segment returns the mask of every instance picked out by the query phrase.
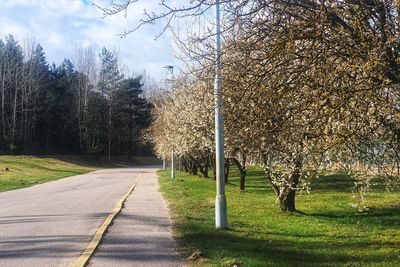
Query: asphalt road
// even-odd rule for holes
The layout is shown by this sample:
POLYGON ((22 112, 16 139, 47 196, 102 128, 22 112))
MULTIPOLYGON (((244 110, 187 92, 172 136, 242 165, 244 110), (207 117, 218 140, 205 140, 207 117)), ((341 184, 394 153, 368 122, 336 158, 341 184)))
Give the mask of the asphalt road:
POLYGON ((71 177, 23 189, 0 193, 0 266, 69 266, 73 264, 91 240, 98 227, 108 215, 119 200, 137 180, 141 172, 154 173, 155 169, 151 168, 132 168, 130 169, 108 169, 71 177))

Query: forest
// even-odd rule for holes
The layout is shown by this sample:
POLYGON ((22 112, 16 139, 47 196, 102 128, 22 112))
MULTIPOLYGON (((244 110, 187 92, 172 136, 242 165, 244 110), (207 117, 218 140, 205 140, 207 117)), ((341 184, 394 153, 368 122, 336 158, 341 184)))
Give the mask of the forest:
POLYGON ((97 55, 93 48, 83 49, 76 49, 73 60, 66 59, 58 66, 47 62, 44 50, 39 43, 32 40, 24 40, 22 45, 10 34, 4 40, 0 40, 0 99, 1 103, 0 134, 0 154, 77 154, 98 156, 106 154, 109 159, 113 155, 124 155, 129 156, 152 153, 149 147, 140 141, 141 131, 149 125, 152 106, 144 97, 143 90, 144 80, 142 75, 130 75, 122 66, 116 50, 112 51, 105 48, 97 55))

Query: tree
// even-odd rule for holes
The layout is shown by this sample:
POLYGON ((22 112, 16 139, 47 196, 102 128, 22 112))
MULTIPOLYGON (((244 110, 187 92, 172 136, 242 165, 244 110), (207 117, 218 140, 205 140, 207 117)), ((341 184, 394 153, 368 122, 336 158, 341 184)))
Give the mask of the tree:
POLYGON ((20 138, 18 130, 19 119, 18 112, 20 105, 20 96, 22 89, 23 59, 23 53, 21 47, 12 35, 6 36, 6 42, 3 49, 2 61, 3 65, 3 72, 1 86, 1 104, 2 122, 3 144, 6 145, 12 155, 18 144, 18 139, 20 138))
POLYGON ((114 97, 116 91, 120 85, 120 83, 123 78, 123 76, 120 72, 118 60, 118 57, 115 51, 113 52, 109 51, 105 48, 103 48, 99 56, 100 56, 101 66, 99 75, 98 88, 103 96, 107 100, 108 118, 107 116, 108 128, 108 137, 107 135, 108 143, 108 159, 111 160, 111 143, 115 133, 114 128, 113 122, 115 101, 114 97))
POLYGON ((118 138, 115 142, 116 150, 127 154, 128 160, 141 146, 141 142, 140 138, 142 129, 149 126, 150 122, 150 112, 151 107, 146 100, 142 96, 142 76, 138 76, 134 78, 127 78, 122 80, 119 89, 115 92, 114 111, 114 125, 119 133, 118 138))
MULTIPOLYGON (((367 156, 377 162, 373 152, 378 148, 382 152, 382 145, 376 144, 384 142, 387 151, 399 151, 394 142, 381 133, 389 131, 396 135, 396 124, 398 109, 399 46, 396 37, 399 31, 399 8, 391 1, 272 1, 229 1, 225 25, 224 82, 225 119, 227 152, 240 169, 243 189, 246 171, 244 159, 262 154, 267 177, 276 193, 283 211, 295 212, 295 196, 297 191, 309 188, 310 178, 316 174, 322 161, 334 151, 343 151, 352 146, 352 157, 355 161, 367 156)), ((178 151, 188 146, 179 138, 192 141, 190 137, 196 124, 193 120, 197 116, 185 117, 179 113, 187 110, 178 100, 184 92, 178 90, 160 111, 169 115, 156 115, 172 121, 165 126, 170 132, 178 133, 171 125, 184 122, 188 127, 180 127, 181 133, 170 138, 160 138, 160 142, 178 144, 174 149, 178 151), (176 104, 180 108, 172 108, 176 104)), ((214 3, 203 1, 196 1, 176 8, 163 4, 169 10, 165 13, 147 15, 142 24, 153 22, 162 17, 171 17, 185 14, 198 15, 195 11, 203 10, 214 3)), ((207 58, 209 46, 201 39, 204 51, 183 44, 186 55, 194 55, 196 73, 208 73, 210 64, 203 64, 199 58, 207 58)), ((211 76, 201 75, 189 84, 193 87, 198 83, 210 81, 211 76)), ((190 109, 201 108, 202 103, 193 101, 190 109)), ((190 153, 200 155, 202 150, 197 148, 190 153)), ((120 11, 116 5, 108 14, 120 11)), ((192 134, 203 136, 199 130, 192 134)), ((166 149, 160 143, 159 148, 166 149)))
POLYGON ((27 59, 24 70, 24 81, 23 93, 21 96, 21 103, 22 101, 21 109, 23 125, 22 135, 24 138, 23 145, 25 150, 32 149, 31 144, 33 140, 37 123, 39 119, 40 100, 41 92, 43 92, 49 84, 49 67, 47 63, 43 49, 40 45, 33 41, 28 40, 25 55, 27 59))
POLYGON ((77 115, 77 121, 79 129, 80 149, 81 153, 85 153, 88 151, 90 142, 87 141, 92 137, 89 136, 88 125, 86 125, 88 113, 88 108, 91 92, 96 89, 98 66, 95 54, 92 47, 89 48, 85 49, 75 48, 74 60, 76 67, 77 71, 79 74, 74 82, 75 96, 75 104, 77 115))
POLYGON ((73 64, 68 60, 64 60, 62 64, 58 67, 54 66, 50 69, 51 82, 45 93, 45 105, 42 111, 41 117, 44 126, 43 131, 40 135, 44 137, 45 148, 47 153, 62 152, 75 152, 79 151, 78 146, 79 142, 78 137, 78 129, 75 123, 75 114, 72 108, 74 105, 74 99, 72 85, 76 75, 73 64))

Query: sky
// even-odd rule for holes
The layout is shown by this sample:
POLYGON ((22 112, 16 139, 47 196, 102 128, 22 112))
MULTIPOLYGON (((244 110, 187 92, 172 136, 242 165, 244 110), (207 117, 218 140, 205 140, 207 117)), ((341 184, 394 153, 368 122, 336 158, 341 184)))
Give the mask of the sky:
POLYGON ((104 18, 101 11, 91 4, 94 2, 106 7, 112 0, 1 0, 0 11, 0 38, 4 40, 6 35, 11 34, 22 44, 25 38, 35 38, 42 46, 46 54, 47 61, 59 65, 64 58, 72 59, 76 47, 86 48, 92 46, 98 51, 104 46, 110 50, 117 49, 122 63, 133 73, 140 74, 144 72, 160 82, 165 76, 166 71, 164 66, 177 64, 172 51, 173 42, 170 34, 166 33, 156 40, 155 36, 161 32, 163 27, 163 20, 154 25, 147 25, 123 39, 117 35, 136 26, 143 15, 144 10, 159 11, 158 0, 147 0, 137 2, 127 10, 127 17, 122 14, 104 18))

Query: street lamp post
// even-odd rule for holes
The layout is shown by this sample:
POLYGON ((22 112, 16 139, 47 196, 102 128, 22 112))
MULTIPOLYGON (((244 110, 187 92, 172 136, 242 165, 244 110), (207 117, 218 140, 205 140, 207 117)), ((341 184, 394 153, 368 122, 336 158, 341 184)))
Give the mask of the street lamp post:
POLYGON ((217 191, 215 203, 215 225, 217 229, 228 229, 227 212, 227 206, 225 192, 224 162, 224 144, 223 121, 222 109, 221 88, 222 83, 221 66, 221 39, 220 16, 220 0, 216 0, 216 25, 215 48, 216 63, 215 68, 216 73, 214 86, 215 108, 215 131, 216 165, 216 191, 217 191))
MULTIPOLYGON (((175 174, 174 157, 174 152, 172 148, 171 157, 171 178, 175 178, 175 174)), ((169 82, 171 85, 173 82, 173 71, 174 67, 170 65, 166 65, 168 66, 163 67, 166 68, 168 72, 169 71, 171 75, 171 79, 166 79, 166 82, 169 82)))
POLYGON ((175 170, 174 157, 174 153, 172 150, 171 155, 171 178, 175 178, 175 170))

